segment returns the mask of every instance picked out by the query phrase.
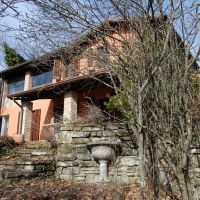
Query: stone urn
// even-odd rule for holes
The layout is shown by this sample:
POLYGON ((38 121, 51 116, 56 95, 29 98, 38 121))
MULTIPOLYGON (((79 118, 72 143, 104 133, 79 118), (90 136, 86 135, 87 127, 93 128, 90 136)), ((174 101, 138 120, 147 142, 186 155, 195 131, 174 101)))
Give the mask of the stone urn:
POLYGON ((24 141, 24 135, 20 134, 16 134, 12 136, 15 142, 19 144, 23 143, 24 141))
POLYGON ((104 140, 106 141, 101 140, 99 141, 92 142, 87 144, 87 148, 90 149, 91 154, 95 160, 99 162, 100 165, 99 168, 100 175, 99 180, 101 182, 106 182, 108 179, 108 165, 109 161, 113 160, 115 158, 115 154, 116 150, 120 147, 120 142, 118 141, 110 141, 104 140))

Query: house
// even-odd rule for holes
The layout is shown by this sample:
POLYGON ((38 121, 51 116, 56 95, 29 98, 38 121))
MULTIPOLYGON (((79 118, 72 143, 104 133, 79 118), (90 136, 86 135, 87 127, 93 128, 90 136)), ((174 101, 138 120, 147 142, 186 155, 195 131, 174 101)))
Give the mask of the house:
MULTIPOLYGON (((87 116, 89 105, 94 105, 103 110, 105 109, 105 103, 115 92, 112 86, 113 81, 110 77, 111 70, 107 63, 114 61, 117 55, 113 49, 121 53, 120 49, 124 46, 121 41, 135 45, 136 37, 135 32, 131 32, 124 20, 117 19, 104 22, 93 31, 89 32, 77 39, 73 41, 67 46, 37 58, 17 65, 0 72, 0 78, 2 78, 2 94, 1 111, 0 115, 1 119, 1 136, 6 135, 11 136, 17 140, 17 138, 23 138, 27 141, 50 140, 54 137, 56 130, 55 125, 66 121, 73 122, 80 118, 87 116), (108 45, 112 52, 107 49, 108 45)), ((182 46, 184 45, 175 30, 172 35, 182 46)))
MULTIPOLYGON (((40 57, 17 65, 0 72, 0 76, 2 79, 2 93, 1 118, 2 122, 1 129, 1 136, 6 135, 13 137, 16 140, 23 137, 27 141, 48 140, 53 138, 55 130, 53 125, 62 121, 74 121, 78 118, 86 115, 88 108, 88 104, 93 104, 103 109, 105 107, 104 102, 114 93, 114 89, 98 81, 110 82, 107 69, 105 66, 104 58, 112 55, 109 55, 102 43, 102 30, 105 30, 104 23, 97 34, 91 32, 71 43, 66 47, 40 57), (96 60, 97 55, 100 59, 96 60)), ((123 35, 128 37, 128 32, 121 22, 117 21, 108 21, 109 27, 119 28, 123 35)), ((107 33, 111 34, 113 38, 120 36, 112 29, 106 29, 107 33)), ((110 44, 116 45, 116 41, 108 39, 110 44)))

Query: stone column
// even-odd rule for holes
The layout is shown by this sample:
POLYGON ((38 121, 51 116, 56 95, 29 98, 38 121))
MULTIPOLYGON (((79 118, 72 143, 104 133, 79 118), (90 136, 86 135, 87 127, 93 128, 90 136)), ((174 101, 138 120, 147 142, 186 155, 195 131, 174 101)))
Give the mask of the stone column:
POLYGON ((30 141, 31 130, 32 120, 32 106, 33 106, 32 102, 28 101, 23 101, 25 102, 22 102, 23 113, 22 122, 22 135, 24 135, 25 142, 26 141, 30 141))
POLYGON ((30 71, 28 71, 27 73, 26 71, 25 78, 24 87, 24 91, 25 91, 31 88, 32 86, 32 76, 30 71))
POLYGON ((77 93, 75 92, 70 91, 70 92, 65 93, 64 98, 64 107, 63 120, 65 121, 69 121, 69 122, 77 119, 77 93))
POLYGON ((100 166, 99 165, 100 175, 99 180, 100 182, 104 182, 107 181, 108 177, 108 160, 99 160, 100 166))
POLYGON ((7 96, 8 92, 8 83, 7 79, 4 79, 3 82, 3 95, 6 96, 7 96))
POLYGON ((7 120, 4 116, 2 116, 2 120, 1 129, 1 136, 7 135, 6 134, 6 130, 7 126, 6 128, 7 123, 6 119, 7 120))
POLYGON ((1 107, 1 112, 3 109, 3 107, 4 109, 6 105, 5 105, 8 92, 8 82, 5 78, 3 81, 3 87, 1 93, 2 91, 1 98, 2 96, 1 107))

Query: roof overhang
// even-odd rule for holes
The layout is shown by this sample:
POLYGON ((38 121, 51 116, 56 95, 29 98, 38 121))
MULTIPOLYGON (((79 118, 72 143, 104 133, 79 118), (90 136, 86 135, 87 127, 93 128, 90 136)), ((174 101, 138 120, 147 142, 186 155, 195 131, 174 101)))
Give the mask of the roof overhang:
POLYGON ((4 70, 0 72, 0 78, 6 79, 13 78, 14 75, 15 77, 17 73, 19 75, 28 71, 41 71, 50 70, 52 69, 51 60, 52 59, 47 60, 44 59, 40 61, 39 60, 35 60, 27 61, 4 70))

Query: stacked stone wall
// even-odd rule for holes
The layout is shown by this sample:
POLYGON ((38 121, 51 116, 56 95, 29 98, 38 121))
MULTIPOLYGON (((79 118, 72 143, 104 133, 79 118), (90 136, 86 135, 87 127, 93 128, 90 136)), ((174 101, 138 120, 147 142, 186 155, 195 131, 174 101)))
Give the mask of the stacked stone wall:
MULTIPOLYGON (((79 182, 86 182, 95 183, 99 182, 99 163, 92 156, 90 150, 87 145, 92 142, 92 143, 103 140, 104 141, 112 141, 116 140, 121 143, 121 149, 116 150, 116 154, 114 159, 109 163, 108 172, 108 182, 121 184, 126 183, 139 183, 139 163, 137 145, 130 130, 124 125, 120 124, 115 125, 113 124, 96 125, 66 124, 61 127, 60 132, 58 136, 58 145, 56 158, 57 162, 56 177, 68 180, 79 182)), ((200 195, 200 149, 196 148, 191 148, 190 156, 191 156, 192 163, 190 167, 190 174, 192 178, 194 185, 196 196, 200 195)), ((166 169, 160 167, 160 180, 162 184, 167 186, 168 182, 166 176, 166 169)))
POLYGON ((98 161, 95 161, 91 154, 90 150, 86 147, 88 143, 102 140, 109 141, 117 140, 121 142, 121 148, 116 150, 116 155, 114 159, 109 163, 108 172, 108 182, 119 183, 136 183, 139 181, 138 166, 139 165, 138 158, 138 152, 133 141, 132 135, 125 126, 121 125, 116 126, 111 124, 102 126, 68 124, 61 128, 58 138, 57 161, 57 166, 56 175, 57 177, 75 181, 83 181, 88 182, 95 183, 99 181, 99 165, 98 161))

